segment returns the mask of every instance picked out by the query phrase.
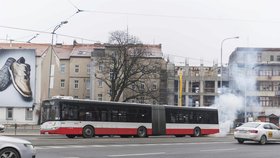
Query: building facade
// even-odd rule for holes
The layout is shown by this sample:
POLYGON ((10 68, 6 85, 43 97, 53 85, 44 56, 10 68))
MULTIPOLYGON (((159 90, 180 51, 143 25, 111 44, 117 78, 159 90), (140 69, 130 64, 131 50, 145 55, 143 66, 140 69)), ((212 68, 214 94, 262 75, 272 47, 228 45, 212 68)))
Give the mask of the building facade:
POLYGON ((279 94, 280 86, 280 48, 252 48, 242 47, 236 49, 230 56, 229 60, 230 78, 231 87, 236 94, 244 97, 244 110, 239 118, 248 122, 249 118, 254 119, 258 119, 264 121, 272 122, 279 125, 280 108, 280 92, 279 94))
POLYGON ((221 81, 223 87, 226 88, 229 86, 228 75, 228 68, 224 66, 223 70, 222 81, 221 76, 220 68, 216 63, 211 67, 202 65, 198 66, 191 66, 187 64, 184 66, 177 66, 173 63, 170 62, 167 67, 168 77, 168 104, 173 105, 180 105, 180 98, 182 98, 181 102, 182 102, 181 106, 200 107, 206 106, 210 106, 214 104, 215 100, 220 94, 221 88, 221 81), (182 91, 180 95, 180 86, 182 86, 182 91), (182 76, 180 79, 180 75, 182 76), (178 96, 182 95, 182 97, 178 96))

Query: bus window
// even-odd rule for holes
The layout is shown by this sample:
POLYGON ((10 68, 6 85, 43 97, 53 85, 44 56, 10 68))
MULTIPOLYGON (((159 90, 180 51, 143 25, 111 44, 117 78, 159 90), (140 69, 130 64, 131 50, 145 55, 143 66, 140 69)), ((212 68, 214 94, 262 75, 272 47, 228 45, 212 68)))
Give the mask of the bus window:
POLYGON ((93 116, 92 112, 88 112, 90 111, 86 112, 85 113, 85 120, 88 121, 92 121, 93 120, 93 116))
POLYGON ((78 120, 78 106, 74 105, 70 105, 62 104, 62 120, 78 120))
POLYGON ((108 112, 104 110, 102 111, 101 112, 101 121, 107 121, 108 119, 108 112))
POLYGON ((119 121, 118 118, 119 118, 118 115, 118 110, 112 110, 112 114, 111 112, 112 116, 112 121, 114 122, 118 122, 119 121))

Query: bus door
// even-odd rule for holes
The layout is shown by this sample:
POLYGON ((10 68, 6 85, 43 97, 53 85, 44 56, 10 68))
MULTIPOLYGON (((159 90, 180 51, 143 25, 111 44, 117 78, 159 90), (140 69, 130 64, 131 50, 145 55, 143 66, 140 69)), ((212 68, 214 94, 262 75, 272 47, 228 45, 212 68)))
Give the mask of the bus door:
POLYGON ((163 106, 152 106, 152 129, 153 135, 164 135, 166 132, 166 128, 165 111, 165 107, 163 106))

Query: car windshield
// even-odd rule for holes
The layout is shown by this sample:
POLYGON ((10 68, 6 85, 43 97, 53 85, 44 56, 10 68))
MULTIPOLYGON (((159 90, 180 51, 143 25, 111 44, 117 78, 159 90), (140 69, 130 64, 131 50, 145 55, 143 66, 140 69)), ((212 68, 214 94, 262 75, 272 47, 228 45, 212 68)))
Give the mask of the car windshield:
POLYGON ((240 126, 241 127, 246 127, 257 128, 260 124, 261 123, 250 122, 248 123, 246 123, 240 126))

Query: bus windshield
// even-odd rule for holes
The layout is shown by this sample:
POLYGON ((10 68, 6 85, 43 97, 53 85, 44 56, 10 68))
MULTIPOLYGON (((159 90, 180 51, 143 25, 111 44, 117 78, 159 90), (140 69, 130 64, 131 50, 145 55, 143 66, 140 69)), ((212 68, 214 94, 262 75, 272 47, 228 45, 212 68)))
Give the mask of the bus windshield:
POLYGON ((47 121, 53 121, 60 120, 60 108, 58 103, 54 101, 44 101, 42 106, 43 107, 42 116, 42 123, 46 122, 47 121))

